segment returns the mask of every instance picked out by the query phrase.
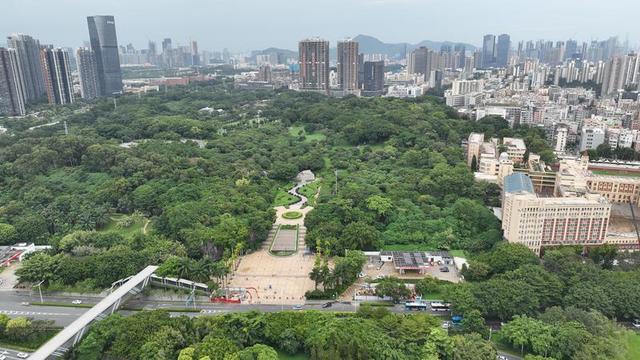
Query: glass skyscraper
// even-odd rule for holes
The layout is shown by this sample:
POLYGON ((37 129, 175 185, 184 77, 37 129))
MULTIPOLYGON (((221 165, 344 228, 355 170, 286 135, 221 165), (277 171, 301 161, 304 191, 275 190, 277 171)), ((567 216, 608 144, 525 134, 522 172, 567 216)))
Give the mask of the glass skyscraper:
POLYGON ((96 58, 98 81, 101 96, 109 96, 122 91, 122 78, 119 59, 117 38, 116 34, 115 21, 113 16, 91 16, 87 18, 91 46, 96 58))

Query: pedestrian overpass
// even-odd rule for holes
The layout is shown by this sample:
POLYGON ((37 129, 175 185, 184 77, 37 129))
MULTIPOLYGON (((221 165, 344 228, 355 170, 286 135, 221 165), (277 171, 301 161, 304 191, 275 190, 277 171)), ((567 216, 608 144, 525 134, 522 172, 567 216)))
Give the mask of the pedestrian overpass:
POLYGON ((111 292, 111 293, 48 341, 29 357, 30 360, 45 360, 58 358, 64 356, 68 350, 80 341, 88 328, 95 321, 100 320, 117 311, 121 305, 131 297, 137 295, 148 285, 153 274, 158 267, 156 266, 147 266, 146 268, 129 278, 122 285, 111 292))

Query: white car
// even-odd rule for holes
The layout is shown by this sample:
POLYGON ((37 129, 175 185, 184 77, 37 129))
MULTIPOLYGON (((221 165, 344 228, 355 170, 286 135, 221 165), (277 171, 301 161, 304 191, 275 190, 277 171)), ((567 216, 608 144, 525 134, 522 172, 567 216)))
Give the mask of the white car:
POLYGON ((82 304, 82 301, 80 300, 75 300, 71 302, 73 303, 71 304, 77 305, 82 304))
POLYGON ((29 354, 21 352, 15 355, 18 356, 16 357, 23 359, 25 359, 29 357, 29 354))
POLYGON ((359 278, 362 278, 366 276, 367 275, 363 272, 360 272, 358 275, 359 278))
POLYGON ((378 275, 374 278, 377 280, 384 279, 385 277, 385 275, 378 275))
POLYGON ((634 326, 632 327, 639 328, 640 328, 640 319, 635 319, 632 324, 634 326))
POLYGON ((21 302, 20 305, 24 306, 28 306, 31 304, 28 302, 21 302))

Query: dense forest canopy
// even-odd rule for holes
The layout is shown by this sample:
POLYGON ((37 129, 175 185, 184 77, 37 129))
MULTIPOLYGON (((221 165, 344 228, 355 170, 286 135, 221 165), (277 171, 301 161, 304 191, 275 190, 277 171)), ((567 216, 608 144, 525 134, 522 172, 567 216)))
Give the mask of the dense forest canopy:
POLYGON ((483 250, 500 240, 499 224, 485 205, 497 205, 498 189, 492 184, 474 183, 472 174, 464 164, 461 140, 479 125, 459 118, 437 99, 427 97, 414 100, 348 97, 334 100, 317 94, 288 92, 240 92, 222 82, 178 87, 140 97, 126 96, 118 99, 117 109, 111 101, 104 100, 95 104, 50 110, 37 118, 4 119, 2 124, 10 130, 0 137, 1 180, 0 203, 1 243, 21 241, 53 245, 53 250, 26 261, 18 276, 25 281, 41 281, 64 286, 77 285, 86 288, 100 288, 129 275, 149 263, 160 263, 173 254, 199 269, 190 275, 203 279, 216 268, 215 263, 256 247, 265 238, 274 218, 272 205, 279 189, 291 182, 299 170, 312 169, 324 179, 316 209, 307 217, 308 242, 314 249, 321 240, 332 254, 342 254, 345 249, 373 250, 396 244, 425 248, 483 250), (128 233, 114 230, 114 216, 131 218, 135 215, 145 223, 145 232, 128 233), (291 134, 294 127, 302 128, 306 134, 324 135, 311 141, 302 134, 291 134), (70 133, 65 136, 62 123, 28 129, 33 126, 65 120, 70 133), (337 190, 333 180, 337 171, 337 190))

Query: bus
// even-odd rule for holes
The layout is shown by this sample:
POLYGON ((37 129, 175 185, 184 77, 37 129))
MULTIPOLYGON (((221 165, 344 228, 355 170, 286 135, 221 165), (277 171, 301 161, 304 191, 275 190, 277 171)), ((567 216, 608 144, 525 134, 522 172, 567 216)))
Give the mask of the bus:
POLYGON ((435 302, 431 302, 430 304, 432 312, 433 311, 450 311, 450 304, 448 303, 435 302))
POLYGON ((424 311, 428 310, 428 304, 425 302, 417 300, 418 301, 406 302, 405 305, 405 309, 409 311, 414 311, 412 310, 420 311, 424 311))

